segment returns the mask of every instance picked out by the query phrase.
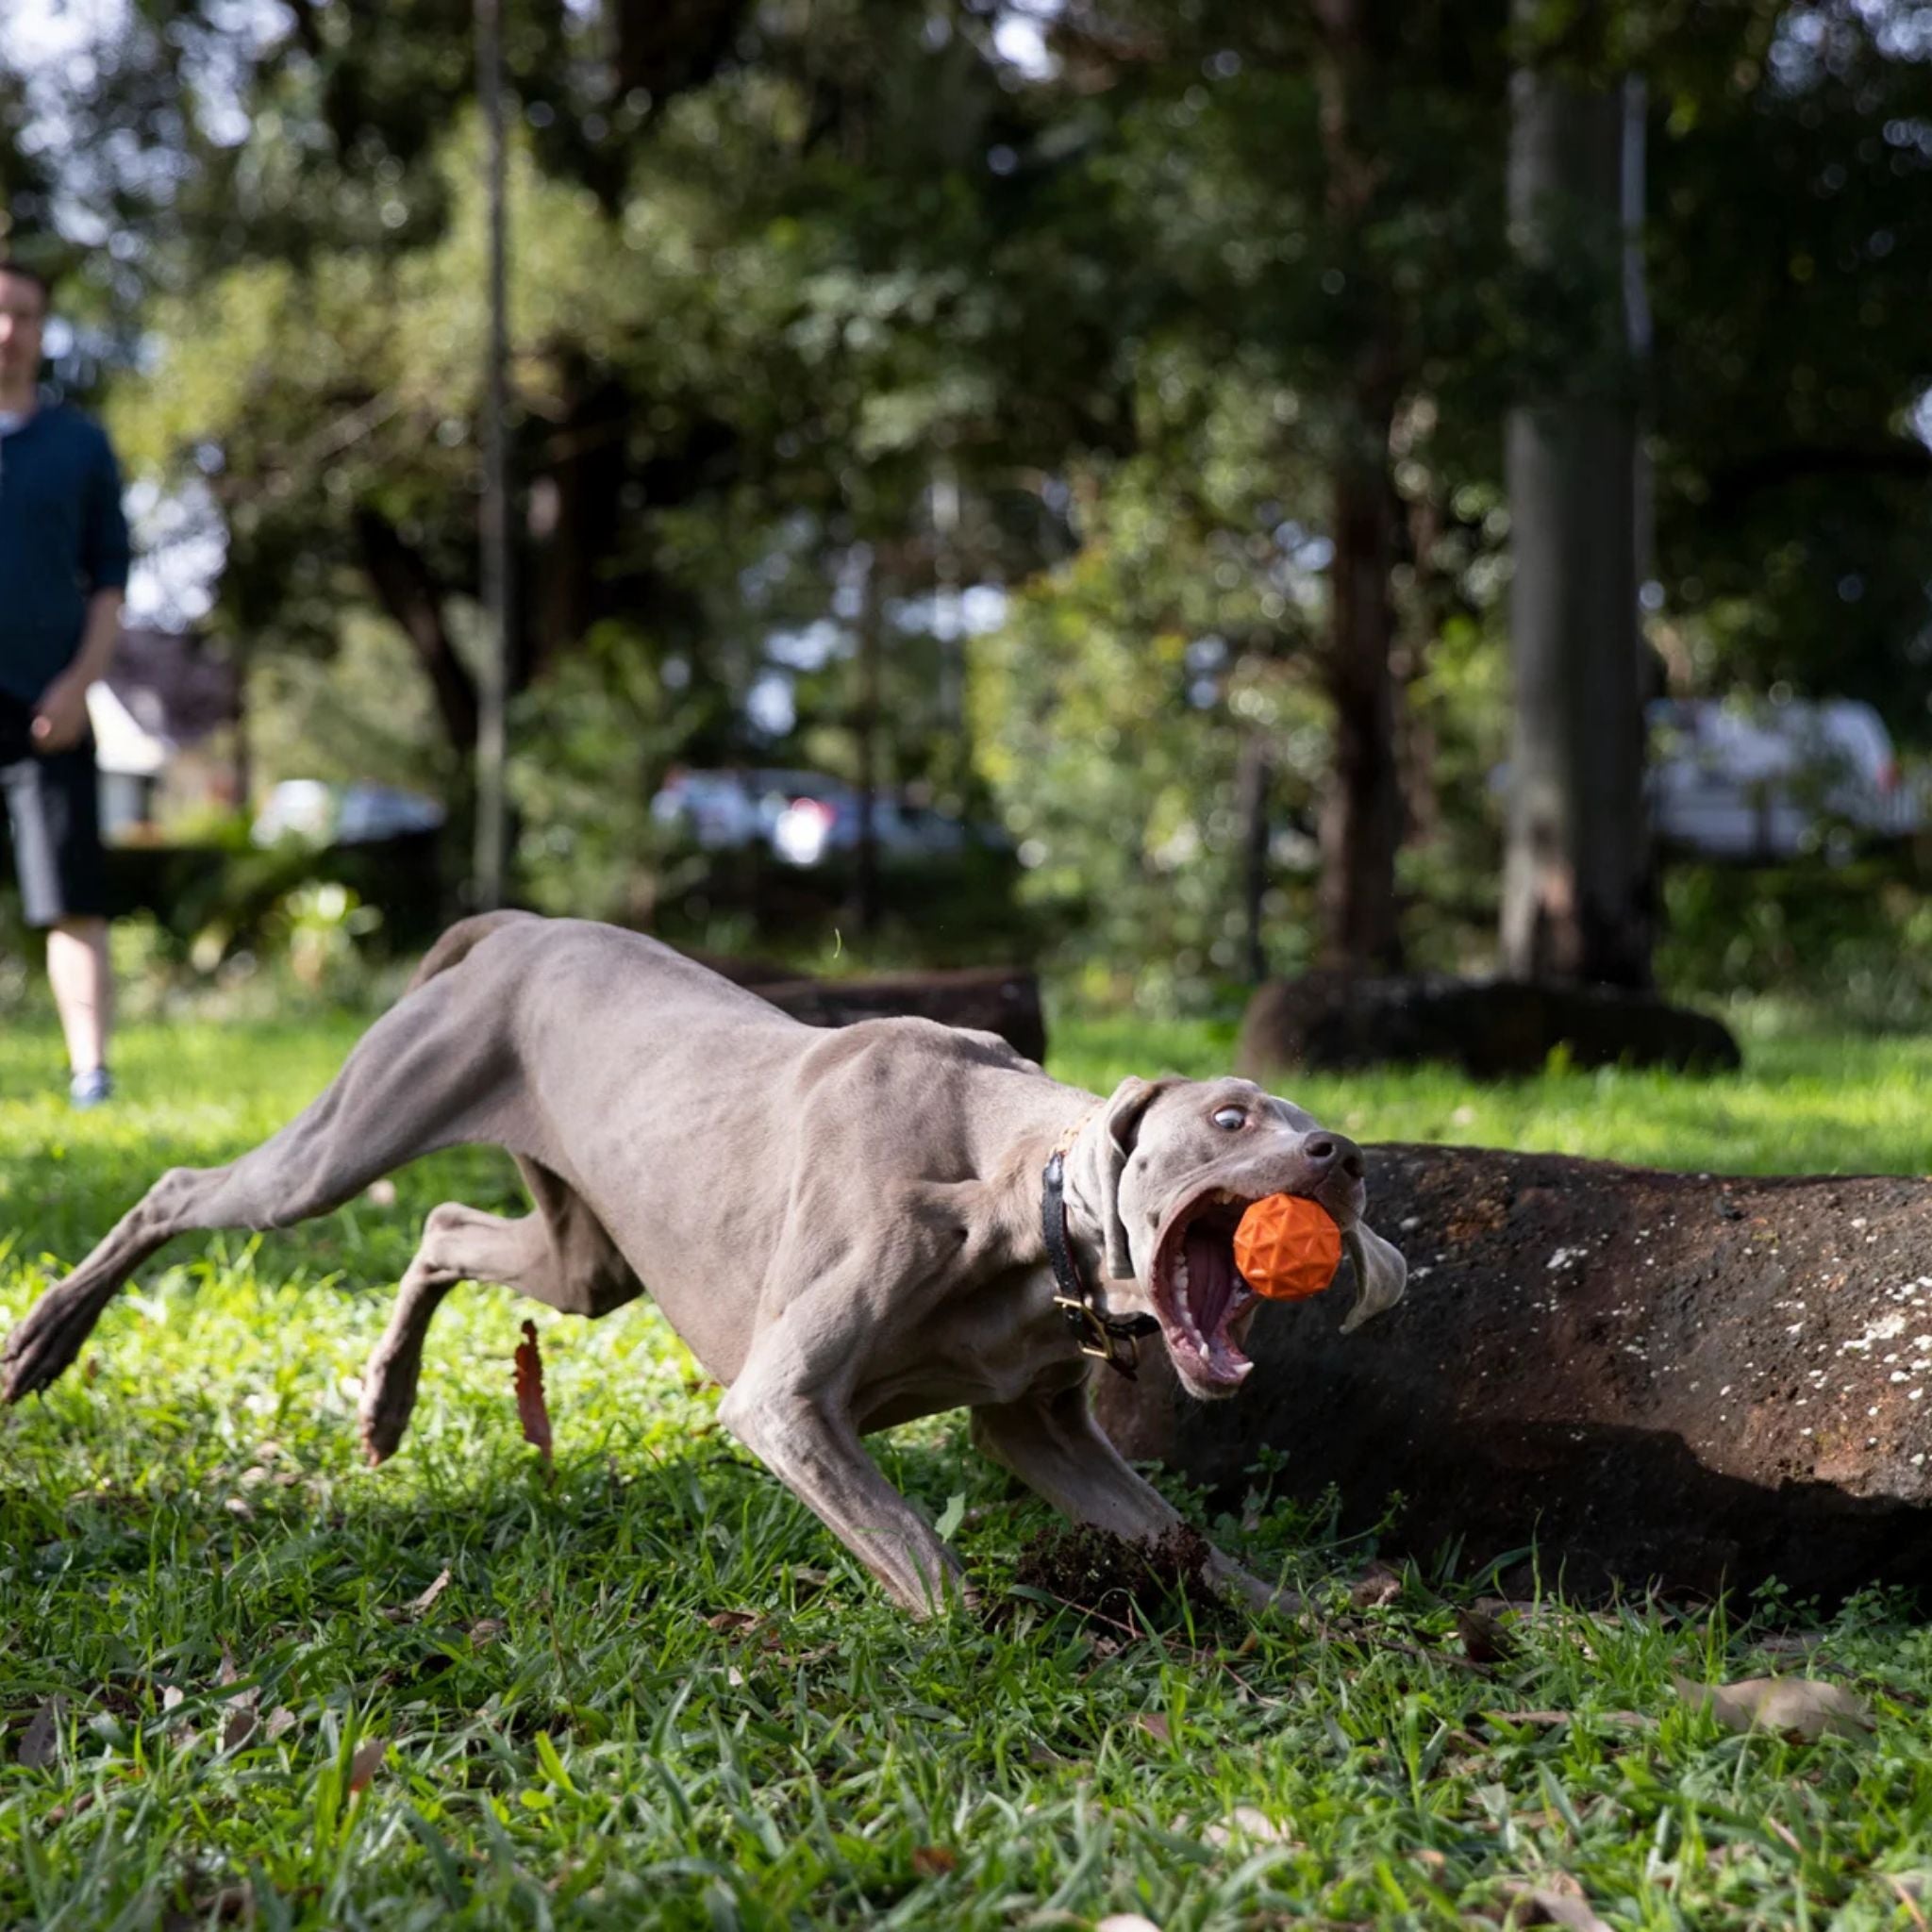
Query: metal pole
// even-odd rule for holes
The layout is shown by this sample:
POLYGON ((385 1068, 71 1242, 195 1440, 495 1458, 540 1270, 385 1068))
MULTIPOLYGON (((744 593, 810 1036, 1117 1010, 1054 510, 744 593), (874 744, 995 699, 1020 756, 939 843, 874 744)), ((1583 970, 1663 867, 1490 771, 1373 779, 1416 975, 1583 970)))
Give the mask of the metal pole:
POLYGON ((506 165, 502 73, 500 0, 475 0, 476 83, 486 132, 490 247, 488 347, 481 425, 482 476, 480 532, 483 646, 479 667, 473 898, 478 910, 500 907, 505 893, 507 834, 505 704, 508 685, 509 606, 508 485, 506 427, 508 356, 506 165))

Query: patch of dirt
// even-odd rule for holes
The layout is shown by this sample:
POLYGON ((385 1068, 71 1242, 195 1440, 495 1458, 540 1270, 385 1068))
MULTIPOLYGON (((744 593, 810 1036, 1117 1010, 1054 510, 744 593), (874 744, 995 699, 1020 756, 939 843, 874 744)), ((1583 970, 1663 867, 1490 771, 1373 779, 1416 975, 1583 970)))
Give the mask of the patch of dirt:
POLYGON ((1038 1532, 1023 1548, 1014 1583, 1038 1591, 1083 1614, 1138 1627, 1144 1622, 1158 1626, 1174 1618, 1183 1601, 1203 1617, 1218 1617, 1228 1607, 1208 1581, 1208 1568, 1213 1553, 1207 1540, 1191 1526, 1181 1525, 1156 1543, 1136 1542, 1096 1527, 1054 1525, 1038 1532))

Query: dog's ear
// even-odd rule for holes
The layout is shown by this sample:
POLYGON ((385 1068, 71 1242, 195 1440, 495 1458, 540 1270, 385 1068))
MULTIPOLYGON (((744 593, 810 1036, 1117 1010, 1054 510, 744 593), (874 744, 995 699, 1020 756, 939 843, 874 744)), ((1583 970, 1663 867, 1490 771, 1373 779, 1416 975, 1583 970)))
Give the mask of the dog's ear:
POLYGON ((1342 1237, 1357 1275, 1357 1298, 1340 1331, 1348 1334, 1370 1318, 1396 1305, 1405 1295, 1408 1266, 1401 1252, 1364 1224, 1358 1224, 1342 1237))
POLYGON ((1111 1279, 1129 1279, 1135 1272, 1127 1235, 1119 1208, 1119 1191, 1127 1161, 1134 1150, 1147 1108, 1159 1094, 1179 1083, 1178 1076, 1165 1075, 1151 1081, 1131 1075, 1122 1081, 1108 1100, 1099 1124, 1098 1168, 1101 1184, 1101 1214, 1106 1274, 1111 1279))

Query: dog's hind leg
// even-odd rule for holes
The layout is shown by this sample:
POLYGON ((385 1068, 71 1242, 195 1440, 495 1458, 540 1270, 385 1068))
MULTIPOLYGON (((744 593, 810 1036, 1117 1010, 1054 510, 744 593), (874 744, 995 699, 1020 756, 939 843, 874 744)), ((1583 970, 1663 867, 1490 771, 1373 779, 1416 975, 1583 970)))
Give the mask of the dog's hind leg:
POLYGON ((138 1267, 178 1233, 221 1227, 280 1228, 330 1210, 351 1198, 371 1181, 423 1154, 465 1141, 497 1139, 496 1118, 516 1068, 508 1047, 476 1025, 474 1003, 451 996, 452 974, 431 981, 379 1019, 351 1054, 336 1079, 296 1120, 262 1144, 224 1167, 169 1170, 67 1278, 44 1293, 10 1334, 0 1356, 0 1399, 10 1403, 47 1386, 72 1362, 109 1302, 138 1267))
POLYGON ((358 1420, 365 1454, 372 1464, 385 1460, 400 1443, 415 1403, 425 1338, 438 1306, 456 1283, 467 1279, 518 1286, 520 1278, 548 1268, 552 1250, 540 1214, 510 1220, 451 1202, 431 1208, 417 1253, 403 1276, 390 1323, 365 1366, 358 1420))
POLYGON ((518 1158, 538 1210, 516 1220, 496 1216, 453 1202, 431 1209, 417 1254, 404 1275, 391 1322, 366 1365, 359 1418, 364 1451, 373 1464, 388 1458, 400 1442, 415 1403, 425 1337, 437 1308, 450 1289, 461 1280, 495 1283, 531 1296, 555 1308, 595 1318, 642 1293, 642 1287, 589 1208, 565 1183, 532 1160, 518 1158))

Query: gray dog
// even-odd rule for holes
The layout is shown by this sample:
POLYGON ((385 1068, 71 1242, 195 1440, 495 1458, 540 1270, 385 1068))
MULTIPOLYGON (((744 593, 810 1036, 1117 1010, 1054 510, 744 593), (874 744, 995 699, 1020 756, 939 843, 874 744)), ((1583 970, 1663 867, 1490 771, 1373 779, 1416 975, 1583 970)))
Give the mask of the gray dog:
MULTIPOLYGON (((365 1377, 360 1429, 374 1461, 396 1449, 413 1407, 426 1331, 441 1298, 461 1279, 502 1283, 560 1310, 598 1318, 648 1291, 724 1393, 720 1420, 823 1520, 908 1611, 929 1613, 958 1578, 956 1557, 865 1454, 863 1434, 945 1409, 970 1407, 976 1445, 1073 1519, 1144 1541, 1163 1537, 1180 1519, 1117 1455, 1090 1416, 1087 1383, 1096 1357, 1130 1371, 1135 1335, 1158 1332, 1183 1385, 1204 1399, 1233 1394, 1251 1368, 1240 1346, 1256 1302, 1232 1262, 1231 1232, 1249 1201, 1280 1191, 1314 1197, 1342 1227, 1358 1283, 1350 1326, 1401 1297, 1403 1258, 1361 1223, 1362 1157, 1351 1142, 1244 1080, 1126 1079, 1107 1102, 1051 1079, 996 1037, 908 1018, 812 1029, 652 940, 595 924, 501 913, 459 923, 430 951, 407 995, 359 1041, 332 1085, 287 1128, 228 1166, 167 1172, 73 1274, 42 1297, 6 1341, 3 1393, 9 1403, 46 1386, 67 1366, 128 1275, 172 1237, 197 1228, 280 1228, 334 1208, 397 1166, 454 1143, 499 1143, 517 1158, 536 1211, 509 1220, 450 1202, 433 1208, 365 1377)), ((1216 1578, 1259 1604, 1267 1588, 1217 1554, 1216 1578)))

